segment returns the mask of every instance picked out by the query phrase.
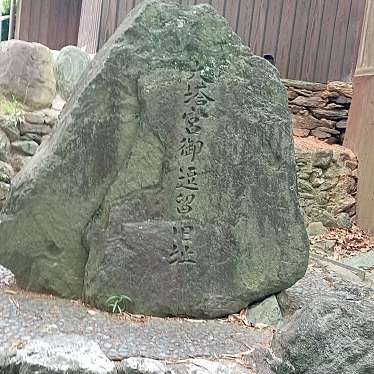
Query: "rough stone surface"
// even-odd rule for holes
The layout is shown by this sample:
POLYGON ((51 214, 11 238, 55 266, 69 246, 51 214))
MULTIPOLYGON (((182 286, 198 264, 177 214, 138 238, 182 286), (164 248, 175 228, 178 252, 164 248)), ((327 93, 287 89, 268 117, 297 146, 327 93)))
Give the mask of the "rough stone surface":
POLYGON ((276 355, 294 367, 294 373, 313 374, 340 373, 338 374, 367 373, 374 372, 374 352, 372 348, 372 342, 374 338, 374 304, 367 297, 362 287, 338 279, 331 274, 324 281, 319 275, 306 278, 287 291, 293 296, 280 300, 280 304, 285 305, 288 310, 292 304, 294 309, 300 308, 288 321, 276 336, 272 343, 272 349, 276 355))
MULTIPOLYGON (((34 361, 45 362, 46 353, 56 352, 63 345, 62 351, 76 357, 79 350, 70 344, 71 338, 65 339, 66 334, 80 334, 85 347, 92 346, 91 340, 99 345, 101 350, 94 350, 102 357, 102 351, 110 360, 115 361, 117 374, 227 374, 296 374, 301 373, 312 374, 334 374, 371 373, 373 369, 371 342, 373 338, 373 310, 374 290, 359 282, 355 283, 345 280, 324 266, 313 265, 304 278, 278 296, 278 301, 287 320, 286 324, 277 329, 251 328, 227 320, 201 321, 182 319, 141 318, 137 316, 118 318, 96 310, 88 309, 79 303, 20 292, 17 288, 0 290, 0 355, 4 363, 5 352, 13 352, 6 357, 14 358, 32 347, 34 361), (47 352, 34 341, 52 342, 47 352)), ((56 355, 49 355, 48 361, 52 363, 56 355)), ((0 265, 0 289, 3 273, 0 265)))
POLYGON ((348 111, 351 105, 352 89, 352 84, 341 82, 332 82, 327 85, 307 82, 288 80, 282 80, 287 88, 289 101, 289 108, 292 114, 293 119, 294 135, 302 137, 309 136, 313 136, 329 144, 343 144, 344 137, 348 120, 348 111))
POLYGON ((0 131, 2 130, 9 139, 12 142, 18 140, 20 136, 20 133, 18 127, 18 122, 16 118, 14 118, 7 116, 0 116, 0 131))
POLYGON ((373 250, 366 253, 350 258, 345 261, 344 262, 349 265, 352 266, 363 269, 371 270, 374 269, 374 250, 373 250))
POLYGON ((337 227, 342 228, 351 228, 352 226, 352 222, 349 214, 347 213, 341 213, 336 216, 337 227))
POLYGON ((0 64, 1 68, 0 77, 0 92, 8 96, 14 95, 19 100, 32 108, 41 108, 50 106, 56 93, 56 83, 53 70, 53 59, 50 50, 46 47, 37 43, 30 43, 18 40, 13 40, 0 43, 0 64))
POLYGON ((246 315, 249 322, 255 323, 259 323, 273 326, 277 326, 282 320, 282 316, 280 308, 277 299, 274 295, 261 302, 251 306, 248 310, 246 315))
POLYGON ((32 340, 23 346, 8 350, 0 351, 0 373, 4 373, 57 374, 115 374, 115 365, 102 352, 97 344, 81 336, 71 336, 57 335, 32 340))
POLYGON ((324 226, 322 222, 313 222, 309 224, 307 228, 308 235, 311 236, 322 235, 328 232, 328 229, 325 227, 324 226))
POLYGON ((9 184, 14 174, 13 168, 8 164, 2 161, 0 161, 0 182, 4 182, 9 184))
POLYGON ((109 359, 115 361, 122 361, 132 357, 144 357, 162 361, 174 362, 196 358, 202 358, 210 360, 227 357, 241 357, 247 352, 267 345, 272 336, 272 328, 260 329, 248 328, 236 323, 230 323, 226 320, 198 321, 183 319, 166 319, 152 318, 146 319, 129 318, 125 319, 96 310, 88 309, 80 303, 38 295, 26 294, 17 290, 2 289, 0 293, 0 348, 8 349, 17 345, 23 346, 31 340, 42 339, 46 337, 72 334, 79 335, 95 342, 109 359))
POLYGON ((74 46, 67 46, 62 49, 59 54, 56 60, 54 68, 57 84, 57 90, 61 97, 68 100, 72 93, 79 79, 84 71, 88 66, 90 62, 90 58, 88 54, 79 48, 74 46))
POLYGON ((330 146, 320 141, 307 138, 295 138, 296 157, 298 181, 298 189, 300 202, 304 215, 306 226, 313 222, 320 222, 327 227, 340 227, 349 225, 350 217, 353 217, 355 213, 356 203, 357 181, 354 175, 358 165, 355 155, 347 148, 337 145, 330 146))
MULTIPOLYGON (((133 357, 121 362, 117 367, 118 374, 229 374, 233 373, 238 374, 248 374, 248 368, 247 368, 240 364, 229 360, 216 360, 216 361, 204 359, 193 359, 183 360, 179 363, 172 364, 147 358, 139 358, 133 357)), ((255 373, 260 373, 259 371, 255 371, 255 373)))
POLYGON ((12 143, 12 148, 24 155, 29 156, 33 156, 36 152, 38 148, 38 143, 32 140, 20 140, 12 143))
POLYGON ((62 113, 57 127, 48 142, 43 143, 37 154, 14 179, 12 193, 0 223, 0 261, 15 273, 18 284, 29 289, 46 291, 68 297, 81 296, 85 273, 85 299, 101 307, 110 295, 126 295, 132 299, 127 308, 133 312, 161 315, 219 316, 238 311, 247 305, 290 286, 305 273, 308 254, 308 242, 298 205, 293 147, 286 94, 275 68, 263 59, 252 55, 227 25, 209 6, 199 6, 184 11, 169 3, 146 1, 119 28, 114 36, 98 54, 62 113), (88 227, 86 241, 83 234, 88 227))
POLYGON ((7 136, 3 130, 0 130, 0 160, 2 161, 6 161, 9 159, 10 155, 10 142, 7 136))

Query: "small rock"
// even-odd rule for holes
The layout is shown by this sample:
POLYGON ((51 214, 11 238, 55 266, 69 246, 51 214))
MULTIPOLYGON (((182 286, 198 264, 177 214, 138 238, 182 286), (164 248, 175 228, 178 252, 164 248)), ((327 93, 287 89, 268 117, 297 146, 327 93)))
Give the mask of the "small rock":
POLYGON ((346 108, 342 105, 341 105, 334 103, 328 103, 330 104, 326 105, 325 109, 334 109, 332 110, 338 109, 342 109, 346 108))
POLYGON ((2 161, 0 161, 0 182, 4 182, 9 184, 11 179, 14 175, 14 171, 11 165, 2 161))
POLYGON ((368 269, 374 269, 374 250, 372 250, 368 252, 345 260, 344 263, 351 266, 365 270, 368 269))
POLYGON ((293 128, 293 135, 296 136, 302 137, 306 137, 310 134, 310 130, 307 129, 293 128))
POLYGON ((352 98, 353 92, 352 84, 339 81, 333 81, 328 83, 327 88, 329 91, 333 91, 338 93, 349 98, 352 98))
POLYGON ((45 123, 51 126, 54 126, 57 121, 60 111, 58 111, 54 109, 44 109, 43 112, 45 116, 45 123))
POLYGON ((293 115, 292 119, 293 121, 293 126, 294 128, 305 129, 313 130, 314 129, 321 126, 321 124, 319 120, 310 115, 293 115))
POLYGON ((0 182, 0 201, 5 201, 8 195, 10 190, 10 185, 8 183, 0 182))
POLYGON ((321 107, 325 106, 326 102, 320 97, 316 96, 312 96, 307 98, 302 96, 300 96, 298 97, 292 101, 292 104, 298 105, 300 106, 318 108, 316 107, 321 107))
POLYGON ((335 209, 334 210, 334 214, 338 215, 339 213, 344 212, 348 212, 354 205, 355 207, 356 202, 355 198, 349 195, 346 195, 342 200, 337 202, 337 205, 335 209))
POLYGON ((51 128, 49 126, 41 124, 34 124, 26 122, 20 124, 20 131, 21 135, 23 135, 27 133, 29 133, 41 135, 46 135, 50 133, 51 132, 51 128))
POLYGON ((41 144, 42 138, 40 135, 35 134, 31 133, 24 134, 26 135, 21 136, 20 140, 25 141, 30 141, 30 140, 35 142, 39 145, 41 144))
POLYGON ((342 121, 338 121, 336 124, 336 128, 341 129, 347 129, 348 123, 348 121, 346 120, 340 120, 342 121))
POLYGON ((342 119, 346 120, 348 117, 348 111, 345 109, 334 109, 336 110, 328 109, 316 108, 312 108, 310 109, 315 117, 320 118, 326 118, 332 120, 342 120, 342 119))
POLYGON ((336 97, 331 97, 330 100, 331 101, 337 104, 339 104, 345 106, 350 106, 352 99, 345 96, 339 95, 336 97))
POLYGON ((303 90, 316 91, 322 91, 326 90, 327 86, 326 84, 320 83, 311 82, 294 80, 286 79, 282 79, 283 84, 288 87, 298 88, 303 90))
POLYGON ((333 159, 333 151, 330 149, 321 149, 314 153, 313 152, 312 160, 312 164, 314 167, 318 167, 326 170, 331 163, 333 159))
POLYGON ((273 295, 261 302, 253 305, 248 308, 246 315, 248 321, 256 324, 260 323, 275 327, 279 325, 279 323, 283 320, 280 308, 278 304, 277 298, 273 295))
POLYGON ((90 62, 90 58, 88 54, 77 47, 73 46, 67 46, 62 49, 59 54, 56 60, 54 69, 56 78, 57 86, 57 90, 61 97, 67 100, 71 95, 76 85, 85 69, 89 66, 90 62))
POLYGON ((8 117, 1 117, 0 120, 0 128, 7 136, 11 142, 18 140, 20 136, 20 132, 19 132, 17 119, 8 117))
POLYGON ((43 112, 41 111, 37 111, 33 112, 25 112, 25 121, 30 123, 31 124, 43 124, 44 122, 45 116, 43 112))
POLYGON ((0 161, 8 161, 10 154, 10 142, 7 136, 4 131, 0 130, 0 161))
POLYGON ((349 168, 349 169, 353 171, 354 170, 358 168, 358 162, 353 160, 349 160, 345 161, 345 166, 349 168))
POLYGON ((337 227, 342 228, 351 228, 352 226, 352 224, 350 216, 348 213, 341 213, 336 216, 337 227))
POLYGON ((16 154, 14 155, 13 155, 10 161, 10 163, 13 168, 15 172, 19 172, 31 158, 30 156, 24 156, 16 154))
POLYGON ((297 98, 299 96, 298 93, 297 93, 293 90, 292 89, 288 89, 287 95, 288 93, 288 98, 289 100, 293 100, 297 98))
POLYGON ((319 130, 312 130, 312 135, 318 138, 319 139, 325 139, 330 137, 330 134, 327 132, 326 132, 319 130))
POLYGON ((169 372, 167 366, 164 362, 148 358, 136 357, 131 357, 124 360, 117 365, 117 371, 121 373, 131 373, 138 374, 136 373, 147 374, 166 374, 169 372))
POLYGON ((321 223, 323 222, 313 222, 308 225, 307 230, 309 236, 314 236, 326 234, 328 231, 328 229, 321 223))
POLYGON ((321 127, 329 128, 333 128, 332 129, 336 127, 336 122, 331 120, 328 120, 323 118, 319 120, 321 124, 321 127))
POLYGON ((321 251, 327 253, 332 254, 335 246, 336 245, 336 241, 335 240, 331 240, 323 239, 324 240, 320 240, 313 244, 311 249, 315 252, 319 252, 321 251))
POLYGON ((319 127, 314 131, 318 131, 325 132, 325 133, 337 135, 341 133, 340 132, 334 129, 326 127, 319 127))
POLYGON ((325 142, 326 143, 332 145, 332 144, 336 144, 338 143, 338 139, 335 137, 330 137, 324 140, 325 142))
POLYGON ((20 140, 12 143, 12 147, 13 149, 26 155, 33 156, 36 152, 38 148, 38 144, 34 141, 30 140, 30 141, 25 140, 27 141, 20 140))
POLYGON ((58 112, 61 112, 64 107, 66 103, 64 99, 59 95, 57 94, 55 97, 55 98, 52 103, 52 109, 58 112))

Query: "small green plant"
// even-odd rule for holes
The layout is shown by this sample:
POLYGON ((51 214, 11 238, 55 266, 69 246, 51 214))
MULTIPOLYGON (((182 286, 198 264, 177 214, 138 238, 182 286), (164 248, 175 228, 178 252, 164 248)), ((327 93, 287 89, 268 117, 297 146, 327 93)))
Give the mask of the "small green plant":
POLYGON ((16 99, 14 96, 9 100, 4 97, 5 96, 0 96, 0 113, 2 113, 8 115, 17 116, 20 114, 22 110, 21 105, 16 99))
POLYGON ((132 303, 132 299, 125 295, 113 295, 106 300, 106 306, 110 309, 112 313, 116 313, 120 314, 124 311, 125 311, 128 306, 129 305, 127 304, 132 303))

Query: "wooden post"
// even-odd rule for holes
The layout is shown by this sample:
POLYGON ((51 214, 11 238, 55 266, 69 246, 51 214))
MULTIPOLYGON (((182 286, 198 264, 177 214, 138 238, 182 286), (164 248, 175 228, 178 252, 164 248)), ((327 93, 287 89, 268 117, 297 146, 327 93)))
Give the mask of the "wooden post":
POLYGON ((16 0, 11 0, 10 7, 10 15, 9 24, 8 39, 10 40, 14 38, 15 25, 16 9, 16 0))
POLYGON ((374 43, 374 0, 367 0, 365 17, 364 21, 358 62, 355 74, 353 80, 353 98, 344 145, 352 149, 358 157, 359 165, 359 172, 357 202, 357 224, 371 233, 374 233, 374 51, 373 47, 374 43))

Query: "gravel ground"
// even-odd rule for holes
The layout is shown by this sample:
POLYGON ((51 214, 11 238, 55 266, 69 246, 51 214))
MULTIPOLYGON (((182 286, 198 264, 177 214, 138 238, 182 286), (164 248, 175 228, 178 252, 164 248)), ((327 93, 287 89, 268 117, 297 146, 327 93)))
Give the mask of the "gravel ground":
POLYGON ((272 336, 272 331, 268 329, 259 329, 249 328, 242 325, 224 320, 202 321, 182 319, 165 319, 153 318, 142 320, 125 320, 113 315, 88 308, 79 302, 23 292, 15 287, 5 286, 5 283, 11 283, 12 278, 4 268, 0 268, 0 279, 3 286, 0 290, 0 348, 19 345, 33 338, 47 335, 70 334, 76 334, 85 336, 97 342, 105 354, 112 360, 122 360, 129 357, 146 357, 161 360, 176 360, 192 358, 217 358, 247 352, 253 348, 267 346, 272 336))

